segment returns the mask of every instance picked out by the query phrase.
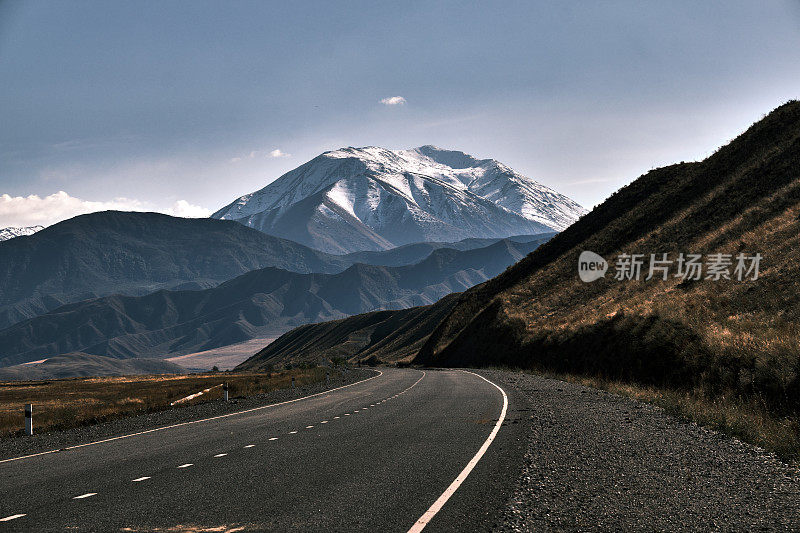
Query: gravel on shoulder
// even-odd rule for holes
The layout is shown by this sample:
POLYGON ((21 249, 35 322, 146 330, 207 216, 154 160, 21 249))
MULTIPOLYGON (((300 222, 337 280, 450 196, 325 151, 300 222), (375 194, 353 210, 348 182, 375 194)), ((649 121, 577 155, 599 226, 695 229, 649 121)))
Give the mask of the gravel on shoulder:
POLYGON ((529 440, 523 468, 511 496, 494 529, 503 531, 800 531, 800 472, 764 450, 666 414, 661 408, 587 387, 522 372, 480 370, 483 374, 525 401, 518 404, 516 415, 527 423, 529 440))

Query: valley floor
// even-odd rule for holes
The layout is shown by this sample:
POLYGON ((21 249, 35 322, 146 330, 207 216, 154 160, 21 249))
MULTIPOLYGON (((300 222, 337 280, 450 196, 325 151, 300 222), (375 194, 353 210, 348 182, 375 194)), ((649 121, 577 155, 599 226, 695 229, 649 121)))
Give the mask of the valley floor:
POLYGON ((275 337, 252 339, 244 342, 203 351, 167 358, 166 360, 189 369, 202 369, 209 370, 216 365, 219 370, 231 370, 270 344, 275 337))

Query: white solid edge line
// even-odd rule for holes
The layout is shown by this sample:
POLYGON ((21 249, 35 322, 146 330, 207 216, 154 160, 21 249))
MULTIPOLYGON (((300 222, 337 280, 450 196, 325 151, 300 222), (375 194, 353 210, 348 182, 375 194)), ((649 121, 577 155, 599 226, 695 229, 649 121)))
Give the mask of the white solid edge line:
POLYGON ((16 514, 14 515, 8 516, 0 519, 0 522, 4 522, 9 521, 20 518, 26 516, 26 514, 16 514))
POLYGON ((203 419, 185 422, 138 432, 110 438, 88 443, 70 446, 64 448, 31 454, 8 459, 0 460, 0 464, 69 450, 137 436, 174 428, 182 426, 195 424, 220 419, 243 414, 296 402, 329 393, 356 385, 382 376, 383 371, 375 370, 380 373, 375 376, 343 386, 295 399, 273 404, 253 408, 242 411, 220 415, 203 419))
POLYGON ((473 372, 462 370, 464 372, 469 373, 481 378, 495 387, 502 393, 503 399, 503 407, 499 418, 492 431, 489 436, 475 455, 451 484, 433 504, 417 521, 408 531, 408 533, 417 533, 423 530, 432 518, 436 515, 464 481, 474 468, 488 449, 498 433, 506 415, 508 404, 508 399, 504 390, 496 384, 482 376, 473 372))

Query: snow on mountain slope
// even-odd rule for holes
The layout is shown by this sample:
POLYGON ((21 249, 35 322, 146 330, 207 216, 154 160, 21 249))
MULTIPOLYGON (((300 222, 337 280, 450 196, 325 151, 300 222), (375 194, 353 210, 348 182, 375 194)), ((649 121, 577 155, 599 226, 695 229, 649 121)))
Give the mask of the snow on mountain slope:
POLYGON ((488 238, 562 230, 587 211, 565 196, 519 174, 493 159, 479 160, 461 152, 443 150, 429 145, 414 149, 396 151, 375 147, 345 148, 325 153, 285 174, 259 191, 243 196, 212 215, 213 218, 228 219, 332 253, 345 253, 362 250, 379 250, 419 241, 450 241, 473 237, 488 238))
POLYGON ((23 227, 9 227, 0 229, 0 242, 8 240, 16 237, 23 236, 31 235, 39 231, 45 227, 38 225, 37 226, 23 227))

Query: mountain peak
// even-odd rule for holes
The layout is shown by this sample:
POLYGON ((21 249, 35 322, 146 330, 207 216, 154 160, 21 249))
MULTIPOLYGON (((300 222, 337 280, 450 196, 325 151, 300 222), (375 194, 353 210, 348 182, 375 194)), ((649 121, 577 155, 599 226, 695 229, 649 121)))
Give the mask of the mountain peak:
POLYGON ((393 150, 375 146, 347 147, 326 152, 280 177, 259 191, 243 196, 214 214, 213 218, 228 219, 332 253, 385 249, 413 242, 458 240, 471 237, 505 237, 516 234, 532 234, 564 229, 586 211, 570 199, 492 159, 478 159, 463 152, 425 145, 407 150, 393 150))
POLYGON ((34 226, 22 227, 14 227, 0 228, 0 242, 22 236, 29 236, 45 228, 39 224, 34 226))

